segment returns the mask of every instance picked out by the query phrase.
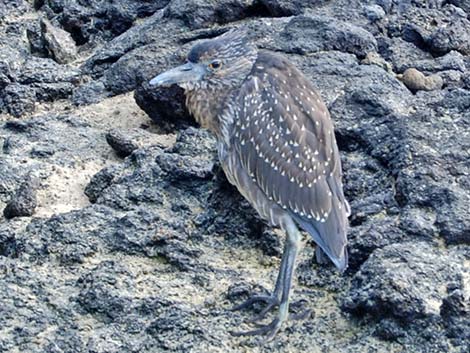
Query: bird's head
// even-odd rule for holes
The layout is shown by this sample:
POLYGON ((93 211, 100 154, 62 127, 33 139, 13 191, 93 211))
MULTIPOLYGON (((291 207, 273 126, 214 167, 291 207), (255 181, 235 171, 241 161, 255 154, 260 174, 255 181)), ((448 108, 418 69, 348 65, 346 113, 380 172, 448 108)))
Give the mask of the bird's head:
POLYGON ((218 37, 196 44, 191 50, 188 55, 186 63, 182 65, 162 73, 151 80, 149 85, 158 86, 168 86, 176 84, 188 91, 211 88, 215 89, 229 86, 233 87, 239 85, 249 74, 257 55, 255 48, 251 46, 248 42, 245 31, 241 30, 231 30, 218 37))

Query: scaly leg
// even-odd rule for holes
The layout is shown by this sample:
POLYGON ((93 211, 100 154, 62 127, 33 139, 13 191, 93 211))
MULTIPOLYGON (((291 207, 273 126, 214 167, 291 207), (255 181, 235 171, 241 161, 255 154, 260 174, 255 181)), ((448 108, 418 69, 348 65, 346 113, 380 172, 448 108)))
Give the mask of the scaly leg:
POLYGON ((242 308, 258 301, 265 301, 269 305, 260 313, 264 316, 271 308, 279 303, 279 310, 275 319, 269 324, 254 330, 245 332, 238 332, 232 333, 237 336, 248 335, 256 335, 260 334, 267 335, 267 340, 270 340, 274 337, 288 317, 289 305, 289 298, 295 266, 296 259, 301 245, 301 235, 295 223, 289 218, 286 224, 286 230, 287 236, 281 265, 274 292, 272 296, 257 296, 251 299, 236 308, 242 308))
MULTIPOLYGON (((281 262, 280 268, 273 293, 270 295, 256 295, 248 299, 244 302, 230 309, 234 311, 244 309, 253 305, 258 302, 263 302, 267 304, 259 314, 249 321, 254 322, 258 321, 264 318, 267 313, 274 307, 279 305, 281 301, 282 291, 282 283, 284 279, 287 260, 287 256, 283 256, 281 262)), ((283 252, 286 253, 286 250, 283 252)))

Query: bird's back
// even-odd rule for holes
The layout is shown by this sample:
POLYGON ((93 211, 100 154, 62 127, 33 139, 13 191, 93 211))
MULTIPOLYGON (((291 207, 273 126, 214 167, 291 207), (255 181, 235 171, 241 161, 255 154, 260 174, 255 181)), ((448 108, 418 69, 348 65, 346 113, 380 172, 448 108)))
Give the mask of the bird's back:
POLYGON ((341 271, 347 267, 346 235, 348 224, 349 206, 343 195, 341 162, 329 113, 321 98, 307 78, 284 57, 265 51, 260 51, 251 73, 240 88, 231 107, 236 106, 236 111, 232 112, 233 124, 231 135, 230 148, 238 161, 240 170, 236 170, 236 166, 227 171, 229 178, 254 205, 256 209, 272 207, 276 216, 280 210, 288 214, 309 234, 341 271), (264 198, 263 200, 250 200, 250 198, 264 198), (242 177, 243 183, 236 183, 242 177), (246 195, 249 190, 254 195, 246 195))

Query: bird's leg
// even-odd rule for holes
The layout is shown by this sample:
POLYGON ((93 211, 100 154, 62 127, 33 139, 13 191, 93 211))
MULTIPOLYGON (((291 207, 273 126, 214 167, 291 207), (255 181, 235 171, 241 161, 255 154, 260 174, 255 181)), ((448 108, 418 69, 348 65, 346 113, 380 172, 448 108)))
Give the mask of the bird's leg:
MULTIPOLYGON (((295 266, 296 258, 300 248, 301 240, 301 235, 297 227, 292 220, 289 220, 286 227, 287 235, 281 266, 274 293, 272 297, 276 297, 276 290, 280 291, 280 297, 279 310, 275 319, 270 323, 252 331, 232 333, 237 336, 248 335, 267 334, 267 341, 274 337, 288 317, 289 305, 289 298, 295 266)), ((270 309, 271 305, 266 311, 270 309)))
MULTIPOLYGON (((282 284, 284 277, 287 256, 283 256, 281 262, 280 268, 273 293, 270 295, 255 295, 251 297, 244 302, 231 309, 234 310, 239 310, 244 309, 258 302, 262 302, 267 303, 261 312, 255 317, 249 321, 253 322, 261 320, 268 313, 270 309, 280 304, 282 291, 282 284)), ((287 251, 285 249, 284 253, 287 251)))

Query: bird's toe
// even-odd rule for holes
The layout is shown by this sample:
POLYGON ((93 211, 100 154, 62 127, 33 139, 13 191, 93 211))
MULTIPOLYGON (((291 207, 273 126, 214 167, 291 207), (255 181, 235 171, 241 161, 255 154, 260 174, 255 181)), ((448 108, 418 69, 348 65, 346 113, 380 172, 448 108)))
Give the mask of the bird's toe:
POLYGON ((273 321, 266 325, 259 325, 259 327, 253 330, 245 331, 240 331, 236 332, 232 331, 231 334, 238 337, 241 336, 256 336, 261 335, 266 336, 259 342, 262 344, 272 340, 279 331, 281 329, 282 325, 286 320, 282 319, 278 316, 273 321))

